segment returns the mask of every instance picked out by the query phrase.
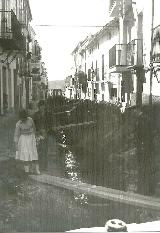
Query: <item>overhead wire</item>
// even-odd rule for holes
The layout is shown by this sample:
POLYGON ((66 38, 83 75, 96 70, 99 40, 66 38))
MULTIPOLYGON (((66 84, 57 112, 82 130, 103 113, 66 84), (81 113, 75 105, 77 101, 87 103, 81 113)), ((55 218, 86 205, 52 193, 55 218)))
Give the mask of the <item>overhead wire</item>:
POLYGON ((64 25, 50 24, 37 24, 33 26, 38 27, 67 27, 82 28, 102 28, 105 26, 99 25, 64 25))

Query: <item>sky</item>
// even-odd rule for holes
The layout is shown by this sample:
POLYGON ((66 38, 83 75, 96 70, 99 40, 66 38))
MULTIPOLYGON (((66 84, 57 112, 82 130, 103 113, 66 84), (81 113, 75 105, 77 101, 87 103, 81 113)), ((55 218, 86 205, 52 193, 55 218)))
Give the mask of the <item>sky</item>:
POLYGON ((108 20, 107 12, 108 10, 108 0, 42 0, 30 0, 30 5, 33 19, 31 23, 36 33, 36 38, 42 48, 42 60, 45 62, 48 74, 49 81, 54 80, 62 80, 69 76, 73 61, 71 54, 74 49, 77 45, 79 41, 83 40, 88 34, 93 34, 97 32, 101 28, 87 27, 69 27, 72 25, 82 25, 86 26, 91 25, 100 25, 102 26, 106 24, 108 20), (59 25, 55 27, 51 26, 47 27, 38 25, 49 25, 59 25))

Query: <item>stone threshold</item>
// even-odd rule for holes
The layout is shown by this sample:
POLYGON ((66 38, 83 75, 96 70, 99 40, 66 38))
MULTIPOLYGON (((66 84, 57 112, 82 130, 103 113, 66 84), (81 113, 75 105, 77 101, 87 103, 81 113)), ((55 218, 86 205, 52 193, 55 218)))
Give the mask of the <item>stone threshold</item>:
POLYGON ((137 207, 148 208, 154 210, 160 211, 160 198, 156 198, 128 192, 126 192, 114 189, 98 186, 85 183, 77 182, 79 181, 74 181, 64 178, 43 174, 41 175, 30 175, 29 177, 33 180, 49 185, 51 185, 59 187, 78 192, 87 194, 96 197, 118 202, 118 203, 122 203, 130 205, 137 207))

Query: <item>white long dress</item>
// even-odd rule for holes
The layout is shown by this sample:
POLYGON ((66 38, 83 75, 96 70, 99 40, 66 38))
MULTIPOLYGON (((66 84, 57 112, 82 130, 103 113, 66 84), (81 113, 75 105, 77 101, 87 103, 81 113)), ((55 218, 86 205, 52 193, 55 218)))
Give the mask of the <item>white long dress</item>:
POLYGON ((18 145, 18 150, 16 153, 16 157, 14 157, 18 160, 25 161, 34 161, 38 160, 38 155, 36 146, 35 131, 35 127, 32 118, 28 117, 26 121, 24 122, 21 121, 21 120, 17 122, 14 136, 14 140, 18 145))

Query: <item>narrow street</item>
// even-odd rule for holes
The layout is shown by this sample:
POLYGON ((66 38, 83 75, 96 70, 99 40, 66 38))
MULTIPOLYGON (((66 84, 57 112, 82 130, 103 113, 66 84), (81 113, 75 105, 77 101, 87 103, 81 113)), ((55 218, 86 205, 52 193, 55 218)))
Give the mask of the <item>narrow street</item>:
POLYGON ((56 0, 0 0, 0 232, 64 232, 84 228, 102 227, 106 232, 126 231, 129 223, 146 228, 151 221, 155 229, 160 228, 160 56, 160 19, 159 14, 160 0, 56 0))
MULTIPOLYGON (((103 227, 106 221, 113 218, 118 218, 128 223, 137 222, 137 223, 149 221, 158 220, 160 213, 159 211, 136 207, 117 202, 91 196, 91 195, 70 190, 33 181, 30 177, 26 177, 20 167, 13 158, 14 152, 12 141, 15 120, 13 119, 8 121, 5 125, 1 127, 1 142, 3 146, 0 156, 0 206, 1 210, 0 217, 0 231, 5 232, 11 231, 14 232, 35 232, 45 231, 47 232, 62 231, 62 232, 73 229, 98 226, 103 227)), ((81 171, 76 162, 74 155, 70 152, 65 154, 57 143, 54 137, 50 137, 49 144, 49 150, 48 169, 41 174, 47 174, 59 177, 65 177, 73 181, 78 181, 85 180, 83 176, 81 178, 81 171)))

